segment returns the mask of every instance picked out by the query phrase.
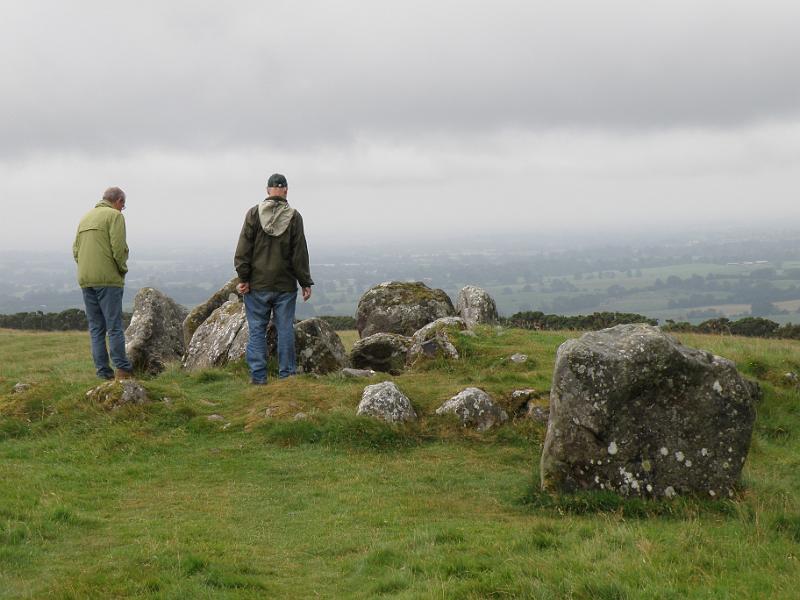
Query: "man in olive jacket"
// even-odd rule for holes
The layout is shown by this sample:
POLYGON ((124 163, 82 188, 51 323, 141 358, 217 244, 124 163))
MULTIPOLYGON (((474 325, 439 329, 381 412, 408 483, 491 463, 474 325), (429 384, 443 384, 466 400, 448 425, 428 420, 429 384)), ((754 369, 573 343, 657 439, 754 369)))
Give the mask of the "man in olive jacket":
POLYGON ((131 378, 132 366, 126 355, 124 330, 122 324, 122 302, 125 275, 127 271, 128 247, 126 241, 125 221, 121 211, 125 208, 126 195, 119 187, 111 187, 104 192, 102 200, 82 218, 79 224, 73 246, 73 256, 78 265, 78 283, 82 289, 91 340, 91 350, 98 377, 111 380, 116 376, 109 364, 109 350, 118 380, 131 378), (108 338, 108 351, 106 345, 106 334, 108 338))
POLYGON ((301 288, 304 302, 310 298, 313 282, 310 275, 309 259, 302 218, 299 212, 289 206, 287 201, 288 187, 286 179, 282 174, 272 174, 267 183, 267 198, 247 212, 235 253, 234 265, 240 280, 237 288, 244 298, 249 331, 246 359, 250 370, 251 384, 264 385, 267 379, 267 353, 266 332, 270 317, 270 313, 274 314, 277 337, 279 377, 283 378, 296 374, 294 332, 293 328, 298 282, 301 288))

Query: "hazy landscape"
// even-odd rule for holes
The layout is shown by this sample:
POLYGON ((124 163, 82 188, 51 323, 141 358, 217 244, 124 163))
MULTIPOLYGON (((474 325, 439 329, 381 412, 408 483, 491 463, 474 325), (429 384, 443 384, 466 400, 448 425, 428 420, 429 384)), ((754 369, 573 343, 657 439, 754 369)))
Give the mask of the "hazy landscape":
MULTIPOLYGON (((710 318, 760 316, 781 323, 800 322, 800 231, 739 231, 675 234, 656 240, 589 237, 583 240, 576 235, 559 240, 501 236, 433 243, 420 241, 408 248, 396 243, 333 248, 311 244, 312 274, 316 282, 311 302, 298 305, 298 317, 329 315, 353 316, 360 295, 372 285, 389 280, 419 280, 444 290, 454 299, 463 284, 481 285, 495 298, 501 315, 509 316, 522 310, 569 315, 606 311, 631 312, 658 319, 697 323, 710 318)), ((224 249, 159 250, 132 248, 125 302, 129 310, 140 287, 155 287, 188 307, 201 303, 234 275, 231 252, 224 249)), ((0 313, 53 312, 84 306, 75 279, 75 266, 68 253, 28 253, 0 252, 0 313)))

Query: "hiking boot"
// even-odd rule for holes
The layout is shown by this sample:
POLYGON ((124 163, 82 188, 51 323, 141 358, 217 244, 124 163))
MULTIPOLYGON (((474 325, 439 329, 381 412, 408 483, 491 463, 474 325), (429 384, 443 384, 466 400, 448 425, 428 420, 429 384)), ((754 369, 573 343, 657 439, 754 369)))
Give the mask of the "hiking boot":
POLYGON ((133 374, 131 371, 127 371, 122 369, 117 369, 115 372, 115 380, 122 380, 133 379, 133 374))

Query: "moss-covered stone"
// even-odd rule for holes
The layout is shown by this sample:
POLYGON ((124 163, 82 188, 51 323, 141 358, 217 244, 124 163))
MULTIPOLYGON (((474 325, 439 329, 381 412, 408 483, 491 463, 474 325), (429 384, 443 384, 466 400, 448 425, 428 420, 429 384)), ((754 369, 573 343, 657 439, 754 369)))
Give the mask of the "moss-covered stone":
POLYGON ((400 282, 394 281, 382 283, 371 288, 360 298, 356 313, 356 327, 361 338, 365 338, 375 333, 392 333, 409 336, 425 325, 442 317, 453 316, 455 312, 452 302, 443 290, 430 288, 421 282, 400 282))
POLYGON ((570 491, 589 489, 612 491, 626 495, 658 497, 695 493, 712 498, 729 497, 733 493, 747 455, 755 417, 756 389, 740 376, 731 360, 684 346, 655 327, 641 324, 617 326, 565 342, 558 350, 551 391, 551 416, 541 460, 542 487, 549 490, 570 491))

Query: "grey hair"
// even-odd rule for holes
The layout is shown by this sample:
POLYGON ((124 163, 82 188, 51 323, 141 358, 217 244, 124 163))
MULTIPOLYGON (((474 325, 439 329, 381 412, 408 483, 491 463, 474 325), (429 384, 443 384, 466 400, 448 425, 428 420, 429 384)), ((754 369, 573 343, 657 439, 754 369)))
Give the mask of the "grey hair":
POLYGON ((117 202, 126 198, 125 192, 118 187, 111 187, 106 189, 103 195, 102 199, 111 203, 117 202))

